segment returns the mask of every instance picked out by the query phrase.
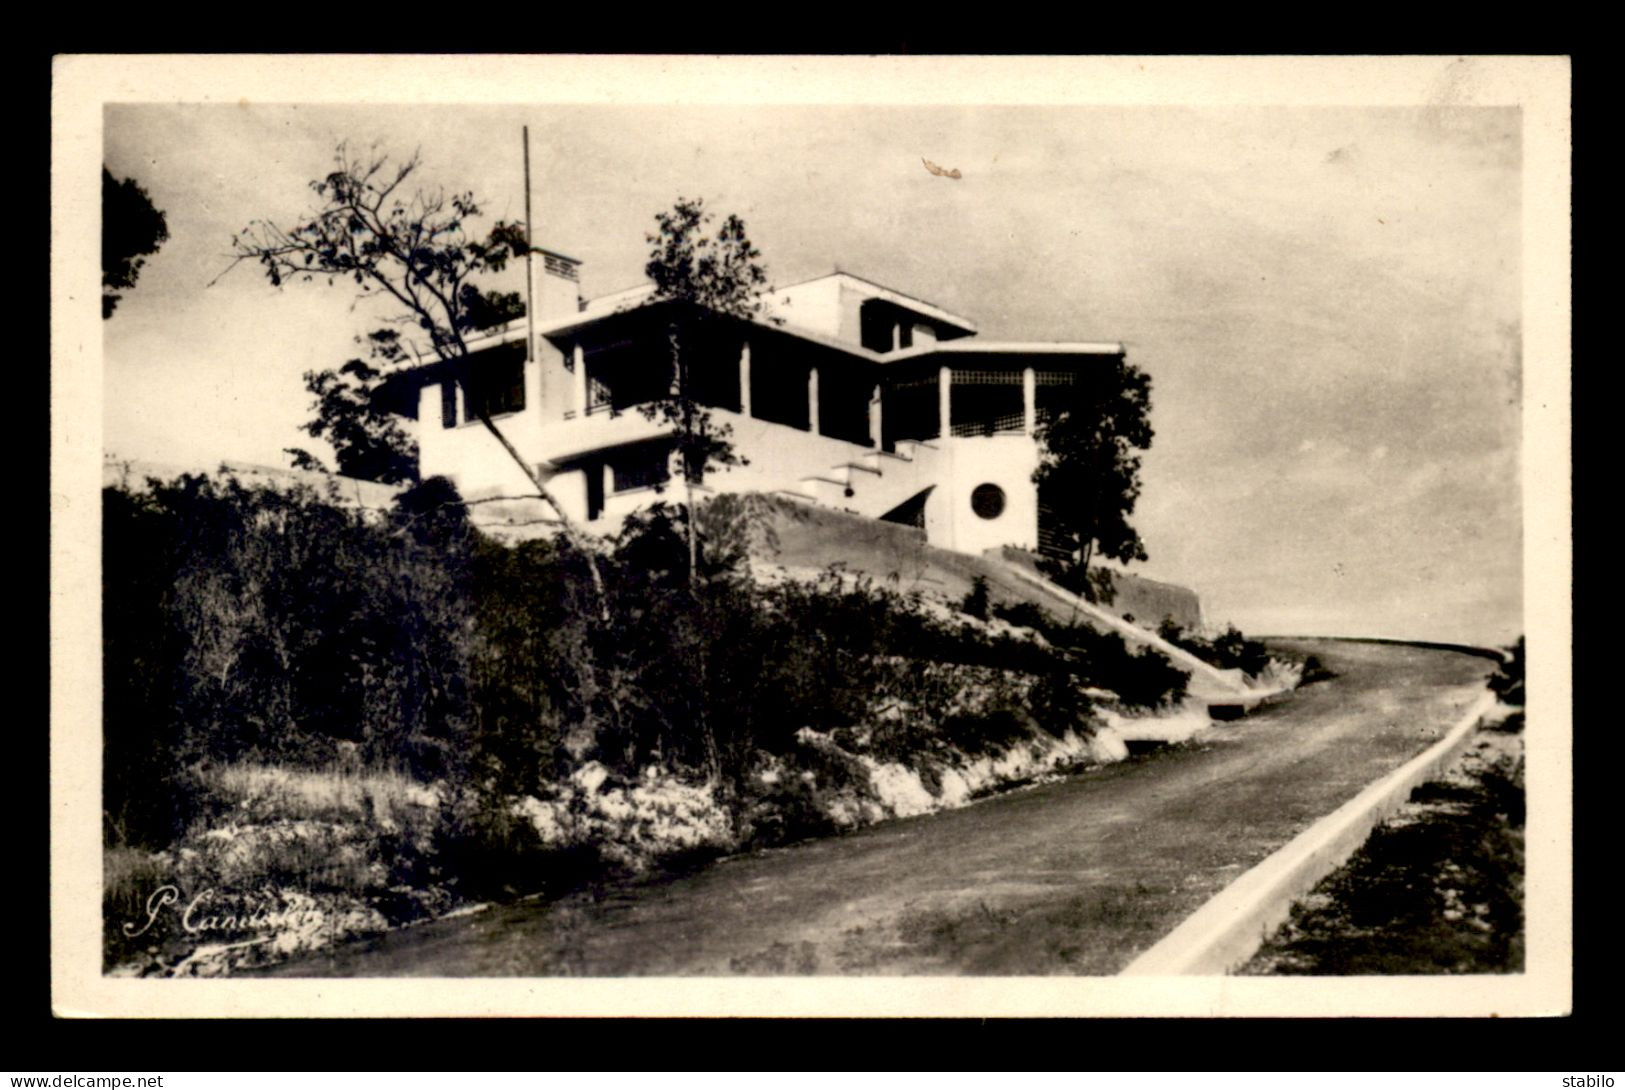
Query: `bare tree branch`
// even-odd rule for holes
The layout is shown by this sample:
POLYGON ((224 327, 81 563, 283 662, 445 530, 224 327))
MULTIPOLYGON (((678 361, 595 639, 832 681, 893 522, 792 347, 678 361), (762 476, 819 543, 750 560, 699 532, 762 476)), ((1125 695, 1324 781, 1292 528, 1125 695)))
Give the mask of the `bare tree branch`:
POLYGON ((577 548, 588 558, 592 580, 605 618, 609 611, 600 569, 593 546, 549 490, 541 476, 498 427, 476 393, 465 334, 472 327, 462 288, 482 272, 500 272, 510 260, 529 249, 528 227, 498 221, 484 240, 467 236, 466 223, 481 213, 471 194, 459 194, 448 201, 443 191, 419 191, 404 199, 395 196, 420 167, 417 151, 383 175, 390 158, 378 153, 363 161, 342 142, 335 152, 335 170, 310 185, 324 203, 303 222, 287 228, 263 220, 253 222, 233 240, 234 262, 211 285, 245 260, 259 263, 273 286, 325 276, 331 283, 343 276, 362 286, 375 285, 405 310, 398 320, 415 323, 426 335, 433 355, 449 365, 475 416, 521 470, 577 548))

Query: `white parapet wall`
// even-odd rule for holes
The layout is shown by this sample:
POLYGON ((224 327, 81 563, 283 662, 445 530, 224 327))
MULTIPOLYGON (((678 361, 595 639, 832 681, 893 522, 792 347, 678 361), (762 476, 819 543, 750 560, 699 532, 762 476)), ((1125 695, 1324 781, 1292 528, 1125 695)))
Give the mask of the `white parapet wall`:
MULTIPOLYGON (((1029 550, 1037 546, 1037 498, 1032 476, 1039 462, 1038 445, 1022 434, 940 438, 920 444, 899 444, 898 457, 882 456, 872 447, 722 409, 711 409, 712 424, 725 428, 742 464, 712 470, 705 485, 716 492, 806 493, 822 503, 876 519, 926 489, 932 490, 923 512, 928 540, 943 548, 973 554, 1005 545, 1029 550)), ((629 511, 674 497, 673 486, 619 494, 606 487, 604 513, 588 520, 586 472, 602 472, 600 453, 667 434, 671 426, 632 410, 565 416, 535 399, 523 411, 496 417, 494 423, 531 466, 552 477, 548 485, 570 518, 595 533, 615 533, 629 511)), ((482 423, 463 420, 460 390, 457 425, 442 426, 440 386, 430 385, 421 394, 418 435, 422 473, 449 477, 465 498, 491 505, 479 522, 529 522, 536 516, 525 507, 505 509, 496 498, 529 496, 535 491, 524 471, 482 423)))

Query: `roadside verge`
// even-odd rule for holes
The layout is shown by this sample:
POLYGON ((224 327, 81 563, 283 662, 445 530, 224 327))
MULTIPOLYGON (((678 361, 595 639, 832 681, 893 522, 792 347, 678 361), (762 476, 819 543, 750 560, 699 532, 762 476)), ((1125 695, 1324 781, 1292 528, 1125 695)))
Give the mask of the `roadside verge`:
POLYGON ((1223 975, 1247 961, 1271 932, 1288 918, 1293 903, 1349 858, 1376 825, 1404 802, 1413 788, 1439 772, 1461 750, 1495 702, 1494 694, 1486 691, 1438 741, 1409 762, 1364 789, 1350 801, 1317 822, 1231 884, 1122 970, 1121 976, 1223 975))

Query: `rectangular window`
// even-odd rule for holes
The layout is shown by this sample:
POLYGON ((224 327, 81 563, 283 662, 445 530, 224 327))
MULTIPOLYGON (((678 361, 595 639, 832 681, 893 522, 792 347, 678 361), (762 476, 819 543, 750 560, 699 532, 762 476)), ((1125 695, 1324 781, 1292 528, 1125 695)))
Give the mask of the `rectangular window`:
POLYGON ((521 354, 505 358, 477 361, 473 366, 473 397, 478 399, 478 403, 468 405, 464 415, 465 423, 479 419, 478 408, 482 405, 488 415, 495 416, 522 411, 525 406, 524 371, 525 360, 521 354))
POLYGON ((619 493, 653 487, 667 483, 670 478, 670 452, 662 447, 621 456, 611 463, 614 492, 619 493))
POLYGON ((451 379, 441 383, 441 405, 443 428, 449 428, 455 427, 457 423, 457 383, 451 379))

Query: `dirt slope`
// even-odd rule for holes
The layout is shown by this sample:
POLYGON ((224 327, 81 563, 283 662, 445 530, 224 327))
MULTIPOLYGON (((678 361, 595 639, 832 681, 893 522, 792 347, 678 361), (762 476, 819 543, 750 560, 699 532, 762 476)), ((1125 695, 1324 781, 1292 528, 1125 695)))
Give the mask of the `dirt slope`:
MULTIPOLYGON (((836 564, 884 584, 957 603, 969 593, 977 576, 987 580, 990 601, 997 606, 1030 602, 1063 621, 1080 622, 1156 648, 1192 675, 1191 695, 1211 703, 1228 703, 1231 695, 1246 690, 1240 679, 1216 669, 1122 617, 1127 596, 1112 608, 1087 604, 1039 577, 1032 558, 1016 550, 999 550, 996 556, 972 556, 928 546, 920 530, 776 497, 765 497, 750 504, 757 528, 752 559, 798 571, 814 571, 836 564)), ((1137 602, 1184 603, 1181 613, 1200 615, 1194 593, 1166 584, 1136 587, 1132 599, 1137 602)))
MULTIPOLYGON (((948 551, 927 544, 921 530, 778 497, 754 497, 750 508, 759 528, 753 539, 753 560, 797 570, 820 570, 837 563, 882 583, 956 602, 969 593, 976 575, 988 579, 991 600, 998 605, 1029 602, 1055 612, 1056 602, 1016 577, 1010 567, 1037 574, 1033 556, 1014 549, 1001 550, 997 556, 982 557, 948 551)), ((1120 616, 1128 612, 1142 623, 1153 623, 1170 614, 1186 628, 1200 627, 1200 604, 1194 591, 1119 572, 1119 595, 1108 611, 1120 616)))

